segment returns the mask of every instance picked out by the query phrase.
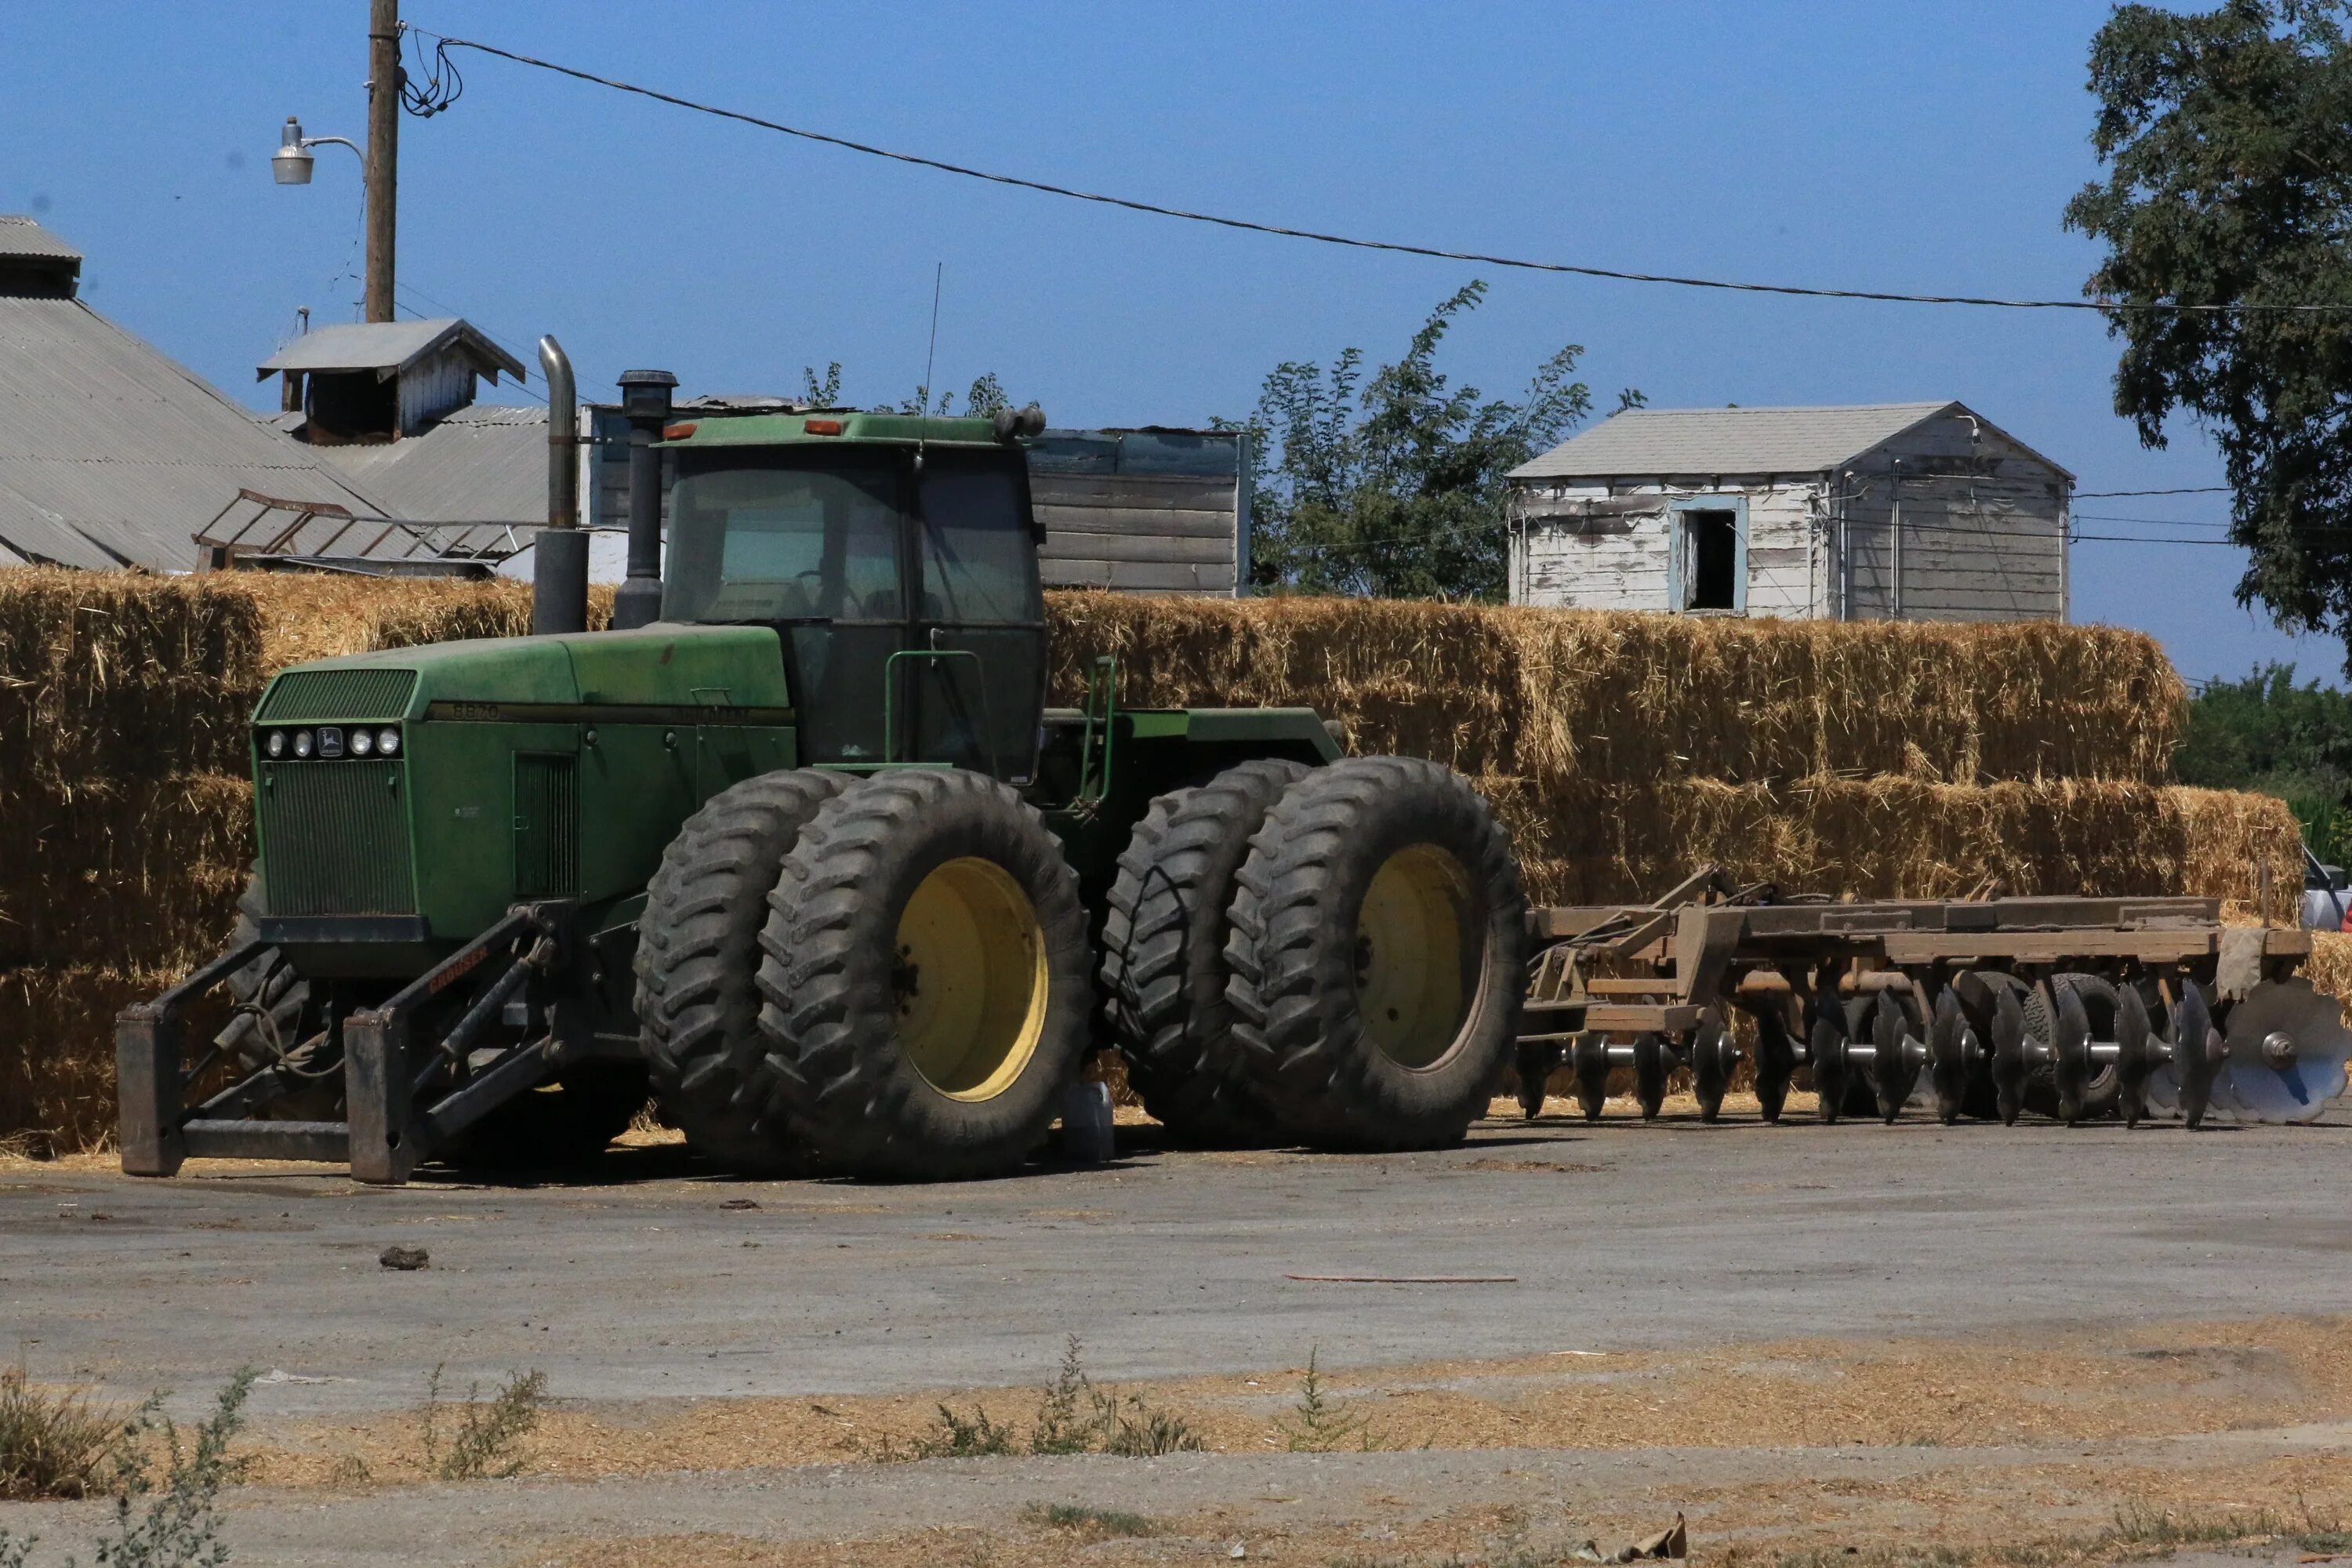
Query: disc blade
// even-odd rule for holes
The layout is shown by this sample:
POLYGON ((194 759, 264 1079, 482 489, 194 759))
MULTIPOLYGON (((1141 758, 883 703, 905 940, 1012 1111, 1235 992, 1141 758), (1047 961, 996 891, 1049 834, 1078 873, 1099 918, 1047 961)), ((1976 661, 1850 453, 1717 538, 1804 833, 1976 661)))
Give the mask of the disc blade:
POLYGON ((2005 1124, 2013 1124, 2022 1109, 2023 1089, 2030 1068, 2024 1051, 2025 1027, 2022 1008, 2015 991, 2003 989, 1996 999, 1993 1024, 1993 1054, 1991 1072, 1996 1087, 1998 1114, 2005 1124))
POLYGON ((2301 1122, 2315 1120, 2329 1102, 2346 1091, 2347 1058, 2352 1058, 2352 1032, 2347 1032, 2336 999, 2316 992, 2308 980, 2299 977, 2259 984, 2231 1010, 2225 1038, 2226 1056, 2217 1074, 2216 1105, 2222 1103, 2222 1086, 2226 1086, 2230 1111, 2242 1122, 2301 1122), (2293 1043, 2293 1056, 2284 1068, 2271 1065, 2263 1042, 2273 1035, 2285 1035, 2293 1043))
POLYGON ((2121 988, 2116 1023, 2117 1049, 2118 1107, 2128 1126, 2136 1126, 2145 1114, 2148 1079, 2155 1064, 2149 1053, 2149 1018, 2137 987, 2127 984, 2121 988))
POLYGON ((1967 1088, 1968 1069, 1964 1049, 1966 1024, 1956 991, 1948 986, 1938 994, 1929 1032, 1927 1080, 1931 1088, 1936 1114, 1946 1126, 1954 1124, 1961 1113, 1967 1088))
POLYGON ((1821 1006, 1810 1037, 1811 1063, 1817 1097, 1816 1117, 1824 1123, 1834 1123, 1842 1116, 1848 1079, 1843 1010, 1833 1001, 1821 1006))
POLYGON ((1909 1096, 1914 1074, 1903 1048, 1908 1015, 1891 992, 1880 992, 1871 1021, 1871 1037, 1874 1049, 1871 1075, 1879 1113, 1885 1123, 1895 1122, 1909 1096))
POLYGON ((2053 1078, 2057 1095, 2059 1119, 2070 1125, 2079 1124, 2084 1115, 2084 1099, 2093 1067, 2089 1052, 2091 1029, 2087 1011, 2075 986, 2062 981, 2053 984, 2056 1038, 2051 1042, 2055 1053, 2053 1078))

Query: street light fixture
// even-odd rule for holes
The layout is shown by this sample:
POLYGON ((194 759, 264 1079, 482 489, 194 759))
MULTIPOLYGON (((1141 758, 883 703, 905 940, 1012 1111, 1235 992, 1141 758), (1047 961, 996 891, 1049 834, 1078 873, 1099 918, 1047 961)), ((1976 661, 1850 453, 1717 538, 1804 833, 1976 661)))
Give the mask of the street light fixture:
POLYGON ((311 180, 315 160, 309 149, 320 144, 340 144, 351 150, 365 163, 364 154, 355 142, 341 137, 304 137, 299 120, 289 115, 284 124, 280 148, 271 160, 274 180, 280 184, 309 184, 311 180))

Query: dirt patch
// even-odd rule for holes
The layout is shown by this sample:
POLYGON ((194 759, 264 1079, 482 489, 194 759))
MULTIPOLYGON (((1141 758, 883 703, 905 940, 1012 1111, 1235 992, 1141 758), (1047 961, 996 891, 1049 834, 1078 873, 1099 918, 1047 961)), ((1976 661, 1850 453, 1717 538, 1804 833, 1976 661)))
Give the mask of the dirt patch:
MULTIPOLYGON (((1504 1448, 2032 1448, 2352 1420, 2352 1322, 2329 1319, 2153 1327, 2125 1335, 1991 1343, 1970 1340, 1797 1341, 1685 1352, 1540 1357, 1365 1369, 1322 1368, 1324 1392, 1362 1422, 1346 1446, 1460 1451, 1504 1448), (2257 1369, 2257 1374, 2212 1375, 2214 1366, 2257 1369)), ((1040 1394, 1033 1384, 903 1395, 704 1400, 611 1412, 580 1405, 556 1406, 530 1447, 525 1473, 578 1478, 834 1464, 875 1458, 933 1427, 941 1405, 1025 1427, 1040 1394)), ((1303 1367, 1248 1374, 1121 1384, 1120 1393, 1180 1414, 1213 1453, 1286 1452, 1294 1444, 1303 1367)), ((284 1485, 329 1485, 354 1457, 379 1480, 412 1479, 421 1442, 409 1420, 285 1427, 266 1436, 256 1479, 284 1485)))
POLYGON ((1429 1510, 1387 1491, 1342 1500, 1272 1499, 1153 1519, 1150 1533, 1116 1535, 1044 1523, 1033 1508, 1013 1526, 957 1525, 821 1542, 702 1533, 559 1542, 535 1549, 528 1561, 564 1568, 930 1568, 933 1564, 1044 1567, 1230 1560, 1358 1568, 1540 1568, 1574 1562, 1590 1542, 1609 1552, 1681 1514, 1688 1522, 1693 1560, 1757 1568, 2079 1568, 2166 1556, 2186 1548, 2225 1548, 2252 1559, 2314 1561, 2312 1533, 2332 1530, 2336 1513, 2289 1489, 2312 1478, 2287 1465, 2257 1474, 2236 1467, 2204 1476, 2130 1471, 2120 1490, 2035 1479, 2023 1468, 1970 1474, 1944 1482, 1789 1481, 1679 1494, 1669 1484, 1612 1499, 1537 1494, 1520 1501, 1429 1510), (2139 1485, 2160 1479, 2162 1505, 2145 1502, 2139 1485))

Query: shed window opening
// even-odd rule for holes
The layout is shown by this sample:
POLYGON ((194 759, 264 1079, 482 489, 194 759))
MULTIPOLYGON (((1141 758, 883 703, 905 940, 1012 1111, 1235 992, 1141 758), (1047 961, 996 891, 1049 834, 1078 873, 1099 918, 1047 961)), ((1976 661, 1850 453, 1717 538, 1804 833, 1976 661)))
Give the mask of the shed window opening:
POLYGON ((1681 513, 1684 573, 1680 607, 1686 610, 1737 610, 1738 543, 1737 513, 1728 510, 1690 510, 1681 513))

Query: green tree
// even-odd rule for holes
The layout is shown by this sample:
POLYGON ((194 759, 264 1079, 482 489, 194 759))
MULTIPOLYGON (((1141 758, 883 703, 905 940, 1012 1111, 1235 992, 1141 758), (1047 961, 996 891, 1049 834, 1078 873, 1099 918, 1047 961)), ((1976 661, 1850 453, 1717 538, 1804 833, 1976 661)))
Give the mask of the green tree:
MULTIPOLYGON (((986 373, 973 381, 967 392, 964 416, 990 416, 1013 405, 994 373, 986 373)), ((915 395, 891 411, 907 414, 922 414, 928 411, 939 417, 953 414, 954 392, 950 389, 940 393, 935 407, 929 405, 929 386, 919 386, 915 395)))
MULTIPOLYGON (((832 361, 822 377, 813 367, 803 366, 802 403, 813 407, 841 407, 843 372, 842 362, 832 361)), ((994 373, 987 373, 973 380, 965 395, 965 416, 987 417, 1013 405, 994 373)), ((940 393, 935 407, 931 405, 929 387, 924 386, 895 406, 887 406, 877 411, 913 414, 928 412, 942 416, 952 413, 955 397, 952 389, 940 393)))
POLYGON ((2175 773, 2183 783, 2209 787, 2250 790, 2284 798, 2299 818, 2315 852, 2329 863, 2345 864, 2352 852, 2352 694, 2322 687, 2316 680, 2297 686, 2294 665, 2273 662, 2238 680, 2210 680, 2191 701, 2183 743, 2175 759, 2175 773))
MULTIPOLYGON (((1403 357, 1365 377, 1361 350, 1347 348, 1327 370, 1310 362, 1286 362, 1268 374, 1251 418, 1214 423, 1250 433, 1255 473, 1251 558, 1253 582, 1262 588, 1376 596, 1493 600, 1506 596, 1507 554, 1505 477, 1511 468, 1554 444, 1591 411, 1590 386, 1570 378, 1584 350, 1570 344, 1542 363, 1521 398, 1486 400, 1476 387, 1454 387, 1435 367, 1436 352, 1455 318, 1476 308, 1487 288, 1475 280, 1435 308, 1413 336, 1403 357)), ((1641 394, 1622 393, 1621 406, 1638 405, 1641 394)))
POLYGON ((2180 782, 2207 787, 2249 789, 2290 797, 2319 797, 2352 803, 2352 694, 2321 686, 2317 679, 2297 686, 2294 665, 2272 662, 2239 680, 2211 680, 2191 700, 2186 733, 2175 764, 2180 782))
MULTIPOLYGON (((2352 306, 2352 63, 2341 0, 2231 0, 2211 12, 2182 15, 2144 5, 2120 5, 2094 38, 2089 85, 2101 104, 2093 140, 2108 176, 2081 191, 2065 207, 2065 225, 2105 243, 2107 250, 2085 292, 2120 302, 2352 306)), ((2116 412, 2135 421, 2144 446, 2165 446, 2168 418, 2184 412, 2216 437, 2234 495, 2231 536, 2252 553, 2236 591, 2241 604, 2263 603, 2282 627, 2344 637, 2352 668, 2352 312, 2114 310, 2108 325, 2124 344, 2114 383, 2116 412)))

